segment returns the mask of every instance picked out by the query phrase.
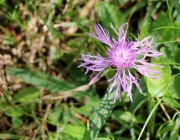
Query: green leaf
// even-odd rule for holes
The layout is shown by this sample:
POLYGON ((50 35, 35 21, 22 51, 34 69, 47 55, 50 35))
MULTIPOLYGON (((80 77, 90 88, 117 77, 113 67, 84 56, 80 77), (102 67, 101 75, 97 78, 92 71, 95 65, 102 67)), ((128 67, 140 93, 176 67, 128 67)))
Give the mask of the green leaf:
POLYGON ((148 90, 150 94, 154 97, 160 97, 162 96, 167 92, 169 83, 171 78, 171 70, 169 64, 165 61, 161 59, 159 60, 155 60, 154 59, 153 64, 159 65, 164 67, 162 68, 157 68, 157 67, 153 69, 160 71, 160 75, 159 75, 158 79, 155 80, 151 78, 147 77, 145 77, 147 85, 148 90))
POLYGON ((180 63, 180 59, 179 54, 180 54, 180 50, 178 46, 179 45, 173 44, 163 44, 165 45, 160 48, 160 52, 163 53, 163 58, 170 62, 175 63, 180 63), (173 49, 174 47, 174 51, 173 49))
POLYGON ((65 112, 62 106, 60 105, 58 106, 55 108, 51 108, 49 112, 48 118, 48 122, 49 120, 52 124, 56 125, 57 123, 58 122, 63 123, 67 122, 63 120, 65 119, 60 116, 63 116, 63 112, 64 114, 65 112))
POLYGON ((92 139, 95 140, 111 140, 108 138, 94 138, 96 139, 92 139))
MULTIPOLYGON (((172 61, 173 59, 172 48, 172 44, 166 44, 160 48, 160 52, 163 53, 163 57, 164 59, 172 61)), ((175 48, 177 48, 176 46, 175 48)))
MULTIPOLYGON (((170 26, 170 21, 169 23, 168 15, 164 12, 160 12, 158 15, 158 17, 156 21, 152 22, 151 26, 150 27, 151 29, 155 29, 160 27, 169 26, 170 26)), ((168 28, 166 28, 159 30, 155 30, 154 33, 156 33, 157 37, 155 38, 159 40, 157 41, 165 41, 173 39, 174 40, 172 37, 172 29, 168 28)))
POLYGON ((3 46, 4 45, 14 45, 15 41, 13 37, 9 37, 5 39, 2 41, 3 46))
POLYGON ((142 27, 140 34, 140 40, 143 40, 145 38, 143 37, 149 36, 148 30, 150 25, 150 23, 148 23, 142 27))
POLYGON ((175 122, 175 126, 172 130, 170 134, 170 135, 169 139, 173 140, 177 140, 178 138, 179 133, 178 135, 178 133, 180 128, 179 125, 180 121, 180 117, 179 115, 175 122))
POLYGON ((110 93, 108 93, 110 86, 109 86, 100 104, 100 106, 93 119, 91 123, 90 131, 91 139, 92 139, 98 136, 100 130, 106 122, 106 121, 111 114, 112 111, 115 105, 114 98, 116 90, 114 90, 110 93))
POLYGON ((23 115, 23 109, 21 107, 17 106, 16 108, 13 107, 5 111, 5 113, 7 116, 14 117, 19 117, 23 115))
POLYGON ((180 21, 176 21, 175 23, 174 21, 174 25, 175 29, 171 29, 173 30, 175 35, 175 39, 178 38, 179 39, 180 38, 179 34, 180 34, 180 21), (176 27, 179 28, 179 29, 176 29, 176 27))
POLYGON ((7 140, 8 139, 12 139, 10 140, 14 139, 18 139, 22 138, 22 136, 10 134, 0 134, 0 139, 7 140))
POLYGON ((176 101, 173 97, 169 96, 166 96, 163 98, 163 102, 169 106, 176 108, 180 108, 180 103, 176 101))
POLYGON ((171 96, 173 98, 180 99, 180 91, 179 93, 180 89, 180 85, 179 87, 180 79, 180 75, 176 76, 172 75, 172 78, 169 84, 168 92, 171 96))
POLYGON ((59 124, 59 123, 62 124, 67 124, 69 122, 69 118, 71 118, 71 123, 76 124, 74 125, 78 125, 79 123, 75 117, 72 113, 71 110, 72 112, 72 108, 68 108, 68 106, 64 104, 59 104, 59 105, 55 107, 50 109, 48 117, 48 121, 52 123, 51 124, 55 125, 55 126, 59 124))
MULTIPOLYGON (((110 23, 112 23, 115 28, 118 29, 119 29, 120 25, 124 23, 125 21, 125 16, 113 5, 107 2, 99 2, 95 9, 96 12, 101 21, 103 26, 106 28, 110 27, 110 23)), ((111 30, 110 28, 110 32, 113 33, 115 33, 111 30)))
POLYGON ((12 119, 12 123, 13 127, 18 128, 19 126, 20 128, 23 123, 22 119, 19 117, 13 117, 12 119))
POLYGON ((39 95, 40 95, 40 91, 37 89, 32 87, 29 87, 21 89, 17 92, 18 93, 14 95, 13 100, 16 102, 21 102, 21 103, 25 102, 29 101, 27 102, 33 101, 37 99, 38 99, 39 95))
POLYGON ((132 124, 136 123, 136 124, 140 122, 140 121, 143 122, 143 120, 142 120, 139 118, 138 118, 131 113, 132 112, 124 111, 117 110, 113 112, 112 115, 111 115, 114 120, 119 121, 119 120, 127 123, 134 123, 132 124))
MULTIPOLYGON (((132 88, 133 92, 133 102, 130 104, 129 111, 132 113, 137 110, 141 107, 140 105, 144 99, 146 99, 144 95, 140 93, 138 89, 135 87, 133 90, 132 88)), ((146 92, 147 90, 146 84, 145 83, 144 78, 141 78, 141 80, 139 80, 139 84, 143 92, 146 92)))
POLYGON ((82 69, 78 69, 77 66, 78 65, 73 64, 71 67, 71 69, 69 71, 70 76, 74 84, 78 86, 88 83, 88 80, 86 76, 84 76, 84 73, 80 70, 82 69))
POLYGON ((72 137, 77 139, 78 140, 90 140, 90 135, 86 128, 83 126, 78 126, 70 125, 66 125, 62 127, 58 130, 61 132, 63 132, 71 136, 72 137))
POLYGON ((52 77, 52 76, 42 72, 34 72, 29 70, 17 68, 10 68, 6 69, 7 73, 11 74, 19 78, 20 78, 26 82, 31 84, 37 87, 38 88, 44 88, 52 92, 53 93, 58 92, 62 92, 68 90, 70 90, 73 86, 71 84, 64 80, 62 81, 56 79, 52 77))
POLYGON ((120 5, 123 6, 125 5, 125 1, 123 0, 118 0, 120 5))
POLYGON ((54 3, 57 4, 61 4, 62 2, 62 0, 55 0, 54 3))
POLYGON ((158 128, 156 135, 157 139, 158 137, 162 137, 163 134, 167 133, 167 132, 172 130, 175 126, 175 123, 173 122, 168 121, 164 123, 158 128))

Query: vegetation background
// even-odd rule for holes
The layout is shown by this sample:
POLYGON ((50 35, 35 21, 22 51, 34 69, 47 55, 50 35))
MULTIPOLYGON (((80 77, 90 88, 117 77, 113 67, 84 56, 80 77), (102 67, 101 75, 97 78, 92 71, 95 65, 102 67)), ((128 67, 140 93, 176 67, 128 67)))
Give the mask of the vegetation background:
POLYGON ((180 20, 180 0, 73 0, 0 0, 0 74, 1 79, 0 83, 1 87, 0 100, 0 139, 20 139, 65 140, 87 140, 91 139, 98 140, 134 140, 138 139, 153 140, 157 139, 164 140, 180 140, 180 85, 180 20), (105 94, 108 86, 107 78, 108 80, 115 72, 107 69, 101 76, 96 83, 91 86, 88 85, 91 73, 84 75, 85 70, 77 68, 80 63, 79 58, 82 53, 89 53, 93 54, 97 52, 105 57, 106 49, 103 44, 83 33, 88 32, 94 33, 93 27, 94 23, 99 23, 104 27, 110 30, 111 35, 115 35, 110 26, 111 22, 117 30, 124 22, 129 22, 130 25, 128 35, 135 39, 139 33, 141 38, 148 36, 154 36, 154 43, 163 54, 159 59, 150 60, 154 63, 163 64, 162 76, 157 82, 143 77, 134 70, 133 74, 140 79, 140 84, 145 94, 140 94, 137 89, 133 86, 133 103, 122 91, 122 100, 114 103, 110 94, 105 94))

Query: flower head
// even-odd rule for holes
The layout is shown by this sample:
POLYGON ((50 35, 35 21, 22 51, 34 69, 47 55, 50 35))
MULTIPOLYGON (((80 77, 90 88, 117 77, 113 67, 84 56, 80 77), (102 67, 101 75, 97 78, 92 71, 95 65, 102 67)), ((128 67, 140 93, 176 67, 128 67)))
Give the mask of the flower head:
POLYGON ((144 76, 150 77, 154 79, 156 79, 159 75, 159 71, 153 70, 152 67, 158 66, 147 62, 146 57, 156 57, 160 55, 161 55, 161 53, 155 50, 155 46, 152 45, 153 41, 153 37, 151 40, 151 37, 147 37, 142 40, 139 39, 139 37, 134 41, 126 41, 126 35, 128 27, 128 23, 124 23, 119 29, 118 36, 118 41, 114 38, 110 39, 109 31, 108 30, 103 28, 100 24, 95 24, 94 27, 95 31, 97 35, 94 35, 90 33, 86 33, 90 36, 93 37, 108 46, 107 47, 106 58, 104 58, 99 54, 98 53, 95 57, 94 55, 82 54, 80 60, 84 61, 78 66, 81 67, 85 67, 86 69, 85 75, 86 74, 90 71, 96 72, 97 73, 94 77, 90 82, 90 86, 100 75, 103 71, 105 69, 108 67, 112 67, 116 69, 116 74, 112 78, 108 80, 108 82, 112 81, 112 84, 110 88, 109 93, 116 87, 116 93, 114 99, 115 100, 120 97, 121 90, 122 90, 127 93, 127 94, 130 98, 131 102, 132 100, 132 84, 135 84, 138 89, 141 93, 143 93, 138 83, 137 78, 134 77, 131 73, 129 69, 131 68, 135 68, 138 72, 144 76))

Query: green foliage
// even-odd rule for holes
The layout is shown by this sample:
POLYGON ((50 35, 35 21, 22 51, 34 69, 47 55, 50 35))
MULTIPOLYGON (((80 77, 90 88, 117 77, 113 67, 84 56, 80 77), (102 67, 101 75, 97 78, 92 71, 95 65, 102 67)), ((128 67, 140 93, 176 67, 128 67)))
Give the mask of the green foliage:
POLYGON ((114 90, 110 93, 108 93, 108 91, 110 87, 110 85, 106 92, 104 97, 101 101, 100 106, 95 115, 91 123, 90 131, 91 139, 96 138, 98 135, 100 130, 103 126, 110 115, 115 105, 114 98, 116 91, 114 90))
POLYGON ((31 88, 24 88, 18 91, 17 95, 16 93, 14 97, 13 96, 13 101, 16 102, 21 102, 21 103, 29 101, 29 102, 32 101, 37 100, 39 98, 40 92, 40 91, 35 88, 29 87, 31 88))
POLYGON ((53 93, 58 92, 62 92, 68 90, 70 90, 73 86, 71 84, 64 80, 62 81, 60 81, 54 78, 50 75, 46 74, 42 72, 35 73, 35 72, 29 70, 17 68, 11 68, 7 69, 7 71, 8 73, 13 75, 24 80, 24 81, 37 87, 38 88, 44 88, 51 91, 53 93))
POLYGON ((169 64, 165 61, 161 59, 159 60, 157 60, 153 61, 153 64, 160 65, 164 67, 162 68, 154 68, 154 70, 156 70, 160 72, 160 74, 158 78, 154 80, 154 79, 147 77, 145 78, 147 83, 147 87, 150 94, 155 97, 161 97, 166 94, 171 77, 171 70, 169 64))
POLYGON ((144 25, 141 30, 140 35, 140 40, 143 40, 143 38, 149 36, 148 30, 150 25, 150 23, 149 23, 145 25, 144 25))
POLYGON ((180 76, 178 75, 172 75, 171 82, 170 80, 168 91, 172 98, 175 99, 179 99, 180 97, 180 92, 179 94, 180 88, 179 84, 180 82, 180 76))
POLYGON ((94 138, 96 139, 92 139, 95 140, 111 140, 108 138, 94 138))
POLYGON ((77 139, 78 140, 90 140, 90 136, 88 131, 87 131, 85 127, 81 126, 66 125, 60 128, 61 134, 62 132, 66 134, 67 134, 73 138, 77 139))
POLYGON ((180 115, 178 115, 177 119, 175 121, 175 126, 172 130, 169 137, 171 139, 178 139, 179 135, 178 133, 180 128, 178 124, 179 124, 180 120, 180 115))
POLYGON ((15 139, 19 139, 23 137, 22 136, 10 134, 0 134, 0 139, 13 139, 11 140, 15 139))
POLYGON ((178 108, 179 110, 180 106, 180 103, 178 101, 174 100, 174 98, 172 96, 168 95, 164 97, 163 100, 164 103, 174 108, 178 108))
MULTIPOLYGON (((39 1, 31 0, 14 0, 8 1, 4 0, 0 0, 0 41, 1 45, 0 64, 1 69, 0 74, 0 102, 0 139, 16 139, 83 140, 134 140, 146 139, 175 140, 179 139, 180 105, 180 74, 180 3, 176 0, 144 0, 138 1, 134 0, 102 1, 89 0, 83 1, 73 0, 65 1, 61 0, 47 1, 43 0, 39 1), (98 53, 105 57, 106 55, 106 46, 85 34, 84 32, 94 33, 93 27, 94 23, 99 23, 110 31, 110 35, 117 39, 117 36, 114 31, 110 26, 110 22, 118 32, 120 25, 129 22, 129 28, 128 33, 134 36, 132 40, 136 39, 138 33, 141 41, 144 37, 151 36, 154 38, 154 46, 158 45, 157 48, 162 54, 160 58, 151 59, 147 58, 148 62, 162 66, 164 68, 152 68, 161 72, 157 80, 141 76, 136 70, 132 70, 132 74, 139 78, 138 82, 144 94, 140 93, 136 86, 132 86, 133 102, 130 102, 125 92, 121 91, 122 100, 114 102, 115 88, 110 94, 107 80, 114 75, 115 70, 111 68, 105 70, 101 75, 101 79, 89 88, 88 84, 92 77, 88 78, 92 73, 84 74, 84 69, 77 68, 80 62, 78 60, 81 54, 86 53, 93 54, 98 53), (8 90, 3 91, 3 86, 6 86, 8 90), (7 84, 3 85, 3 81, 7 84)), ((127 37, 128 41, 132 39, 127 37)))
POLYGON ((97 6, 96 7, 96 12, 98 16, 102 23, 103 27, 109 28, 111 34, 114 34, 111 28, 108 27, 110 27, 110 23, 112 23, 113 26, 117 29, 119 29, 120 25, 124 23, 125 22, 125 18, 123 14, 119 11, 117 10, 115 6, 109 3, 105 2, 99 2, 97 6))
POLYGON ((23 115, 22 111, 23 113, 23 109, 20 107, 15 108, 13 107, 5 111, 5 113, 7 116, 14 117, 19 117, 23 115))
MULTIPOLYGON (((157 20, 152 23, 151 25, 151 29, 155 29, 160 27, 169 26, 170 26, 170 22, 169 22, 167 14, 165 12, 161 12, 158 16, 157 20)), ((172 38, 172 34, 171 29, 167 28, 162 29, 164 30, 155 30, 156 36, 158 38, 156 38, 159 42, 162 41, 167 41, 171 39, 172 38)))
POLYGON ((112 113, 112 118, 115 120, 120 122, 121 124, 122 121, 130 124, 133 123, 134 124, 142 122, 141 123, 144 121, 142 119, 135 116, 131 113, 127 111, 123 111, 117 110, 112 113))

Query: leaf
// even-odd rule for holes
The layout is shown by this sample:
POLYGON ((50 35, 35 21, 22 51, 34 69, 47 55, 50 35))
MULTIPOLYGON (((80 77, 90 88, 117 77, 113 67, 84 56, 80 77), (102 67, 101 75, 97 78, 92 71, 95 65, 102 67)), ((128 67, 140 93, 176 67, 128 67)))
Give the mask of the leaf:
POLYGON ((79 69, 77 69, 77 65, 73 64, 71 67, 71 69, 69 71, 70 76, 74 84, 78 86, 88 83, 88 80, 86 76, 84 76, 84 73, 79 69))
POLYGON ((63 116, 63 112, 64 114, 65 112, 62 106, 60 105, 55 108, 52 108, 50 109, 48 117, 48 121, 52 122, 50 123, 55 125, 58 123, 56 122, 65 123, 67 122, 65 121, 64 120, 61 116, 63 116))
MULTIPOLYGON (((160 48, 160 52, 163 53, 163 57, 164 59, 172 61, 173 60, 172 47, 173 49, 172 44, 166 44, 160 48)), ((177 48, 176 46, 175 48, 177 48)))
POLYGON ((150 23, 148 23, 142 27, 140 34, 140 40, 143 40, 145 38, 143 37, 149 36, 148 30, 150 25, 150 23))
POLYGON ((177 140, 178 138, 178 133, 180 128, 179 125, 180 121, 180 117, 179 115, 175 122, 175 126, 172 130, 170 134, 170 138, 168 139, 177 140))
MULTIPOLYGON (((133 91, 133 102, 130 104, 129 111, 132 113, 137 110, 137 109, 141 107, 140 105, 145 98, 145 96, 139 92, 140 91, 136 88, 134 88, 133 91)), ((145 83, 144 78, 141 78, 141 80, 139 80, 139 84, 143 92, 146 92, 147 90, 146 84, 145 83)))
POLYGON ((13 117, 12 119, 12 123, 13 127, 17 128, 22 126, 23 123, 22 118, 18 117, 13 117))
POLYGON ((37 99, 38 99, 39 95, 40 95, 40 91, 35 88, 31 87, 27 87, 27 88, 20 89, 17 93, 17 94, 14 95, 13 100, 13 101, 17 102, 21 102, 21 103, 25 102, 29 101, 27 102, 33 101, 37 99))
POLYGON ((57 5, 62 3, 62 0, 55 0, 54 3, 57 4, 57 5))
MULTIPOLYGON (((177 38, 180 39, 179 33, 180 35, 180 29, 171 29, 174 31, 175 39, 177 38)), ((174 27, 180 28, 180 21, 176 21, 175 23, 174 21, 174 27)))
POLYGON ((59 104, 59 105, 55 107, 50 109, 48 117, 48 121, 52 123, 50 124, 56 125, 54 126, 58 126, 60 124, 67 124, 69 122, 69 118, 71 119, 71 123, 77 125, 80 123, 77 120, 77 119, 71 111, 72 111, 72 108, 69 108, 67 105, 63 104, 59 104))
POLYGON ((173 97, 169 96, 166 95, 163 99, 163 102, 169 106, 176 108, 180 108, 180 103, 176 101, 173 97))
POLYGON ((165 44, 160 48, 160 52, 163 53, 163 58, 166 60, 175 64, 176 63, 180 63, 180 59, 179 54, 180 54, 180 50, 178 46, 179 45, 173 44, 165 44), (174 51, 173 49, 174 47, 174 51))
POLYGON ((66 125, 62 127, 57 131, 63 132, 71 136, 72 137, 77 139, 78 140, 90 140, 90 135, 86 128, 83 126, 78 126, 70 125, 66 125))
POLYGON ((110 86, 109 86, 100 104, 100 106, 93 119, 91 123, 90 131, 91 139, 92 139, 98 136, 100 130, 106 122, 106 121, 111 114, 113 109, 115 105, 114 98, 116 90, 114 90, 110 93, 108 93, 110 86))
MULTIPOLYGON (((169 23, 168 15, 164 12, 160 12, 158 15, 158 17, 156 21, 152 22, 151 26, 150 27, 151 29, 155 29, 160 27, 169 26, 170 26, 170 21, 169 23)), ((171 37, 173 37, 172 34, 172 29, 168 28, 165 28, 160 30, 156 30, 153 32, 157 34, 155 35, 159 35, 155 38, 159 40, 157 41, 167 41, 173 39, 173 40, 175 39, 171 37)))
POLYGON ((125 5, 125 1, 123 0, 118 0, 120 5, 123 7, 125 5))
POLYGON ((161 125, 160 126, 157 131, 156 136, 157 138, 162 136, 163 134, 167 133, 167 132, 172 130, 175 126, 175 123, 173 122, 168 121, 166 122, 161 125))
POLYGON ((169 84, 168 92, 172 98, 180 99, 180 91, 179 93, 180 89, 180 85, 179 87, 180 80, 180 76, 179 75, 177 76, 172 75, 172 78, 169 84))
POLYGON ((52 92, 53 93, 57 92, 61 92, 71 89, 73 86, 71 84, 64 80, 62 81, 56 79, 52 77, 52 76, 42 72, 34 72, 29 70, 17 68, 10 68, 6 69, 7 73, 11 74, 19 78, 20 78, 26 82, 35 86, 38 88, 44 88, 52 92))
POLYGON ((8 139, 12 139, 10 140, 14 139, 18 139, 22 138, 22 136, 10 134, 0 134, 0 139, 7 140, 8 139))
POLYGON ((95 140, 111 140, 108 138, 94 138, 96 139, 92 139, 95 140))
POLYGON ((112 118, 117 121, 122 120, 122 121, 127 123, 131 123, 135 124, 136 122, 136 124, 140 122, 142 122, 144 121, 140 119, 133 115, 131 112, 125 111, 124 111, 117 110, 112 113, 112 118))
POLYGON ((16 108, 13 107, 5 111, 5 113, 7 116, 14 117, 19 117, 23 115, 23 109, 21 107, 17 106, 16 108))
POLYGON ((171 78, 171 70, 169 64, 165 61, 161 59, 159 60, 155 60, 154 59, 153 64, 155 64, 163 66, 163 68, 157 68, 157 67, 153 69, 160 71, 160 75, 159 75, 158 79, 155 80, 151 78, 147 77, 145 77, 147 85, 148 90, 151 95, 155 97, 160 97, 162 96, 167 92, 169 83, 171 78))
MULTIPOLYGON (((101 21, 103 26, 106 28, 110 27, 110 23, 112 23, 113 26, 117 29, 119 29, 120 25, 124 23, 125 21, 125 16, 113 5, 107 2, 99 2, 95 9, 96 12, 101 21)), ((110 32, 113 34, 114 33, 110 28, 110 32)))
POLYGON ((2 44, 5 45, 14 45, 15 41, 15 39, 14 38, 10 36, 10 37, 7 38, 2 41, 2 44))

